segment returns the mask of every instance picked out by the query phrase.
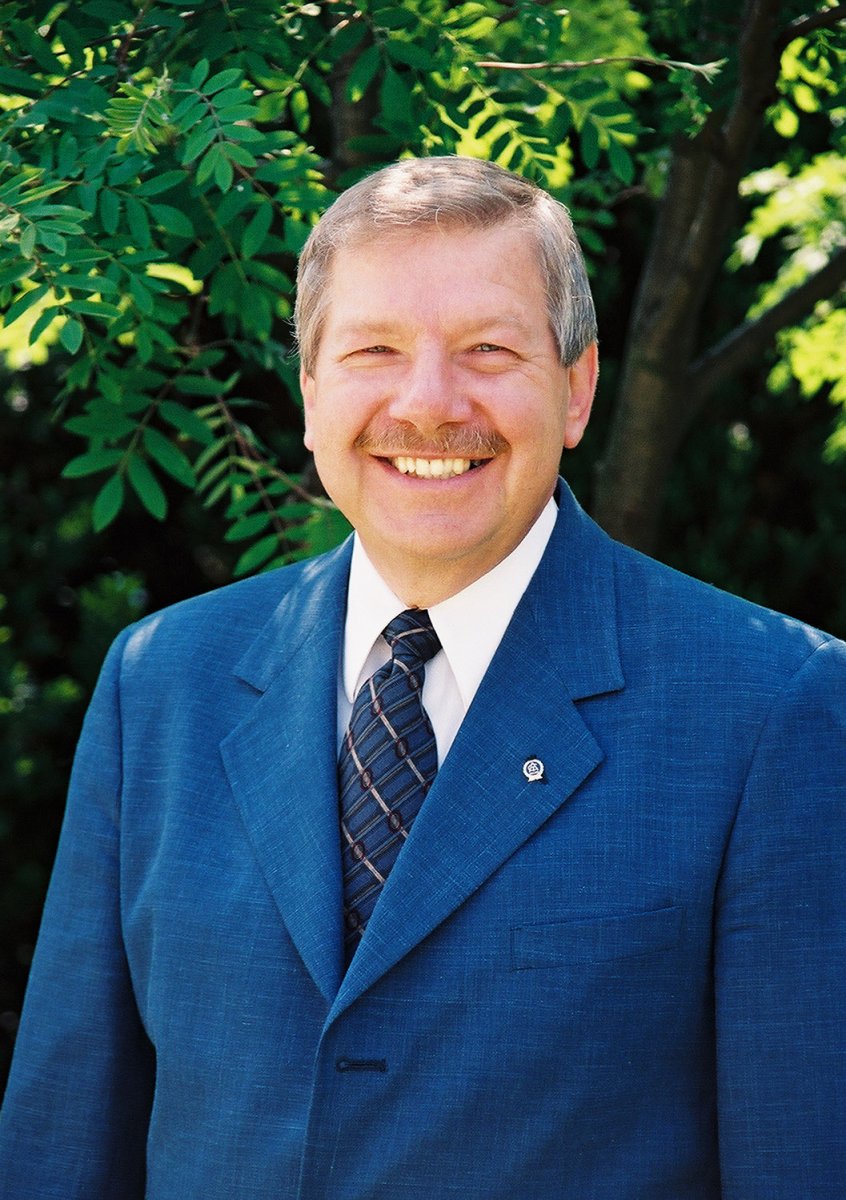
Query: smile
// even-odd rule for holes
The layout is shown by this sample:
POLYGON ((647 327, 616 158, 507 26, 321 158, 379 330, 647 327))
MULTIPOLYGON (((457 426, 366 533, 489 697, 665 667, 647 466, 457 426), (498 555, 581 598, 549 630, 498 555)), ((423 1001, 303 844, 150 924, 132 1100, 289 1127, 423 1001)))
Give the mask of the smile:
POLYGON ((482 460, 474 460, 463 458, 442 458, 428 459, 404 456, 388 459, 396 470, 404 474, 426 479, 435 478, 446 479, 459 476, 480 465, 482 460))

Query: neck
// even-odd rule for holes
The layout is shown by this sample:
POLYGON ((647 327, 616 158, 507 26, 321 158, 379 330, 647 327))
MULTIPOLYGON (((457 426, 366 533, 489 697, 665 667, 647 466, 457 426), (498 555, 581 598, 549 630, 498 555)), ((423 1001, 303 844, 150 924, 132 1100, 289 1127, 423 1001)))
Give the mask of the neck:
POLYGON ((434 571, 432 561, 396 563, 393 559, 386 561, 378 555, 373 555, 366 544, 364 548, 377 571, 388 586, 407 608, 428 609, 458 593, 486 573, 489 568, 473 570, 463 564, 438 562, 434 571))

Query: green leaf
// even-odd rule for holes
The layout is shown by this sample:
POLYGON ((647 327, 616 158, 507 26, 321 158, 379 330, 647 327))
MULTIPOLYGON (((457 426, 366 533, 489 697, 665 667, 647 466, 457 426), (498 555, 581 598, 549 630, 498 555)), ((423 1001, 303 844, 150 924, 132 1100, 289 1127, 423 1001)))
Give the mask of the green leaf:
POLYGON ((214 439, 214 435, 211 429, 194 411, 172 401, 165 401, 160 404, 159 410, 161 417, 184 435, 206 446, 210 445, 214 439))
POLYGON ((8 328, 21 316, 46 296, 50 290, 48 285, 40 285, 21 294, 8 309, 4 316, 4 327, 8 328))
POLYGON ((36 264, 29 262, 23 262, 19 260, 11 263, 0 269, 0 287, 6 286, 10 284, 32 275, 36 269, 36 264))
POLYGON ((63 257, 67 254, 67 242, 66 238, 46 227, 40 227, 38 233, 38 239, 45 248, 54 252, 63 257))
POLYGON ((210 67, 209 61, 203 57, 195 66, 191 73, 189 82, 192 89, 199 89, 202 85, 208 74, 210 67))
MULTIPOLYGON (((229 446, 231 440, 227 437, 217 439, 210 443, 201 453, 195 461, 195 471, 199 479, 198 490, 202 491, 207 482, 205 473, 218 455, 229 446)), ((223 460, 222 464, 218 462, 217 466, 225 468, 228 464, 228 460, 223 460)))
POLYGON ((239 121, 254 121, 257 116, 257 110, 254 105, 243 103, 237 105, 230 105, 218 111, 215 103, 216 110, 219 121, 224 128, 227 137, 239 121))
POLYGON ((221 150, 214 164, 214 174, 215 182, 219 190, 224 193, 228 192, 231 187, 233 182, 234 174, 232 163, 221 150))
POLYGON ((28 341, 30 345, 34 344, 44 332, 51 327, 53 323, 59 315, 63 314, 64 310, 62 306, 50 306, 41 313, 33 325, 29 333, 28 341))
POLYGON ((317 508, 305 529, 305 542, 308 554, 318 554, 335 547, 348 536, 351 531, 351 527, 348 521, 337 508, 317 508))
POLYGON ((272 514, 266 510, 243 517, 227 530, 223 540, 230 542, 251 539, 266 529, 272 520, 272 514))
POLYGON ((75 354, 79 349, 82 343, 84 335, 84 328, 81 322, 73 319, 68 319, 63 325, 59 333, 60 341, 71 354, 75 354))
POLYGON ((231 141, 227 141, 226 146, 226 155, 233 163, 250 168, 256 168, 258 161, 254 155, 239 144, 231 141))
POLYGON ((34 22, 28 21, 10 20, 7 26, 7 32, 12 33, 17 44, 33 57, 39 67, 49 75, 61 77, 64 73, 60 60, 52 53, 45 38, 39 34, 34 22))
POLYGON ((37 231, 35 224, 29 223, 24 229, 19 238, 19 250, 21 255, 26 259, 31 259, 34 253, 37 231))
POLYGON ((75 457, 68 462, 61 473, 63 478, 75 479, 85 477, 116 466, 120 463, 124 455, 122 450, 99 448, 75 457))
POLYGON ((154 298, 151 292, 136 274, 130 274, 129 279, 129 288, 131 296, 136 306, 141 313, 148 316, 152 314, 154 310, 154 298))
POLYGON ((354 103, 358 102, 363 96, 373 81, 380 66, 381 56, 379 48, 375 43, 366 48, 356 60, 351 69, 348 77, 346 87, 348 99, 354 103))
POLYGON ((237 577, 247 574, 257 569, 268 561, 272 557, 279 547, 279 540, 277 534, 270 534, 262 538, 243 553, 236 564, 233 573, 237 577))
POLYGON ((116 187, 131 181, 135 181, 148 162, 142 154, 134 153, 127 156, 115 167, 109 173, 109 182, 111 186, 116 187))
POLYGON ((120 290, 115 282, 106 275, 101 274, 95 275, 86 275, 74 273, 68 273, 57 276, 57 283, 68 289, 75 289, 87 292, 114 295, 118 295, 120 290))
POLYGON ((103 485, 94 501, 92 509, 92 525, 95 532, 102 532, 117 516, 122 508, 125 496, 125 490, 123 478, 120 474, 115 474, 103 485))
POLYGON ((136 424, 125 416, 115 405, 108 401, 100 400, 89 405, 89 411, 83 415, 69 418, 64 424, 64 428, 68 431, 91 440, 101 441, 105 439, 113 440, 126 437, 135 432, 136 424))
POLYGON ((219 144, 215 144, 205 153, 198 166, 196 172, 196 181, 198 185, 203 185, 211 179, 214 173, 221 155, 221 148, 219 144))
POLYGON ((146 197, 158 195, 170 190, 186 180, 186 175, 184 171, 178 170, 171 170, 153 176, 142 182, 135 190, 135 195, 146 197))
POLYGON ((84 69, 86 60, 86 50, 85 43, 77 31, 69 22, 59 19, 56 24, 56 30, 71 61, 72 66, 76 69, 84 69))
POLYGON ((236 87, 217 93, 213 104, 220 115, 229 107, 238 107, 249 104, 253 116, 255 114, 250 91, 242 87, 236 87))
POLYGON ((192 94, 181 101, 176 107, 171 115, 171 122, 174 128, 185 134, 208 112, 207 103, 199 96, 192 94))
POLYGON ((306 133, 310 125, 310 115, 308 98, 303 88, 295 88, 291 93, 289 99, 290 110, 296 127, 301 133, 306 133))
POLYGON ((269 201, 263 201, 259 206, 244 231, 241 246, 242 256, 247 259, 252 257, 261 249, 270 230, 273 218, 273 207, 269 201))
POLYGON ((142 249, 148 249, 152 244, 152 239, 149 221, 145 207, 135 196, 129 196, 126 202, 126 210, 130 233, 138 247, 142 249))
POLYGON ((608 153, 609 161, 613 172, 622 183, 629 185, 633 182, 635 174, 635 166, 631 156, 626 149, 616 138, 612 137, 609 142, 608 153))
POLYGON ((227 227, 247 208, 254 202, 254 194, 251 189, 244 187, 229 192, 221 201, 217 209, 217 220, 221 226, 227 227))
POLYGON ((179 482, 189 488, 193 488, 196 483, 195 473, 188 459, 184 453, 159 431, 148 427, 144 430, 143 439, 145 448, 150 456, 164 470, 179 482))
POLYGON ((599 157, 599 141, 597 125, 588 117, 584 122, 580 134, 580 146, 582 158, 586 167, 593 169, 597 164, 599 157))
POLYGON ((243 124, 227 126, 226 132, 227 138, 231 140, 254 142, 265 142, 270 147, 270 139, 261 131, 249 125, 243 124))
POLYGON ((486 117, 479 123, 474 132, 477 138, 481 138, 494 129, 501 123, 501 116, 497 112, 486 117))
POLYGON ((100 220, 106 233, 112 235, 116 233, 119 222, 121 202, 119 195, 114 191, 107 189, 101 189, 99 199, 100 220))
POLYGON ((142 325, 137 328, 135 335, 135 347, 139 358, 142 363, 148 363, 152 358, 155 348, 147 326, 142 325))
POLYGON ((212 377, 186 374, 177 377, 174 382, 174 388, 182 394, 215 397, 230 389, 234 382, 234 378, 224 382, 212 377))
POLYGON ((65 132, 60 139, 57 166, 58 173, 63 176, 68 176, 73 168, 78 167, 79 151, 79 145, 77 140, 71 132, 65 132))
POLYGON ((376 23, 380 28, 391 30, 407 28, 416 22, 415 14, 404 7, 397 7, 380 8, 373 15, 376 23))
POLYGON ((121 310, 116 306, 103 301, 96 301, 81 299, 74 299, 64 306, 65 310, 78 315, 90 316, 105 322, 113 321, 121 315, 121 310))
POLYGON ((262 501, 262 495, 255 491, 249 491, 244 494, 239 496, 229 504, 226 510, 225 515, 228 520, 233 520, 237 518, 242 517, 262 501))
POLYGON ((388 120, 391 128, 410 126, 413 122, 410 91, 404 80, 397 71, 389 67, 386 71, 380 89, 380 96, 383 118, 388 120))
POLYGON ((422 71, 430 71, 434 69, 434 55, 422 46, 414 42, 389 39, 385 44, 385 51, 389 59, 422 71))
POLYGON ((161 486, 146 461, 137 455, 132 455, 128 462, 128 477, 133 489, 146 510, 157 520, 163 520, 167 514, 168 504, 166 496, 161 486))
POLYGON ((239 69, 235 68, 231 68, 222 71, 208 79, 201 90, 207 95, 211 95, 216 92, 232 86, 243 79, 243 72, 239 69))
POLYGON ((203 120, 188 138, 182 153, 181 160, 183 164, 188 164, 194 160, 207 149, 214 142, 217 135, 217 130, 214 124, 209 120, 203 120))
POLYGON ((284 224, 284 247, 296 255, 300 253, 307 239, 311 232, 312 226, 288 216, 284 224))
POLYGON ((8 94, 12 95, 35 96, 40 95, 43 86, 40 80, 28 73, 12 68, 2 68, 0 72, 0 87, 8 94))
POLYGON ((188 215, 180 209, 169 205, 161 204, 150 204, 150 211, 153 218, 166 232, 178 237, 194 238, 195 233, 194 227, 188 215))

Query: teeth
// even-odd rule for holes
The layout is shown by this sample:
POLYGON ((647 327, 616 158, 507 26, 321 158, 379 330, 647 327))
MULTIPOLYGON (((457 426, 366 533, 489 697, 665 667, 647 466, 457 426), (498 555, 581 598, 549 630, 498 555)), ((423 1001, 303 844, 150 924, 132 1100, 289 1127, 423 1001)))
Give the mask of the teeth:
POLYGON ((403 474, 408 474, 421 478, 449 478, 461 475, 467 472, 473 464, 471 460, 460 458, 428 459, 400 456, 390 460, 395 468, 403 474))

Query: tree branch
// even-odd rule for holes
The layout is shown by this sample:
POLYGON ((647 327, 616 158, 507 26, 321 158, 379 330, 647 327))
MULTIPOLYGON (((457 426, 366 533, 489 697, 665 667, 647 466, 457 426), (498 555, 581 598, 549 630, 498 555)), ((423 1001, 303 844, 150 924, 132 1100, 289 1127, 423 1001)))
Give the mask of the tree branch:
POLYGON ((846 247, 842 247, 825 266, 755 319, 744 322, 693 362, 687 371, 683 392, 687 399, 687 405, 694 410, 700 406, 717 385, 765 350, 780 330, 796 324, 811 311, 816 303, 832 295, 846 280, 846 247))
POLYGON ((560 71, 570 71, 606 65, 626 64, 664 68, 670 70, 684 70, 701 75, 710 82, 719 72, 728 60, 724 59, 709 63, 701 64, 642 56, 609 56, 586 60, 566 60, 525 63, 491 60, 476 61, 474 65, 479 68, 512 71, 530 71, 537 70, 560 71))
POLYGON ((804 36, 818 28, 827 28, 846 19, 846 4, 841 4, 832 8, 824 9, 791 22, 779 37, 776 44, 779 51, 783 50, 795 39, 804 36))

